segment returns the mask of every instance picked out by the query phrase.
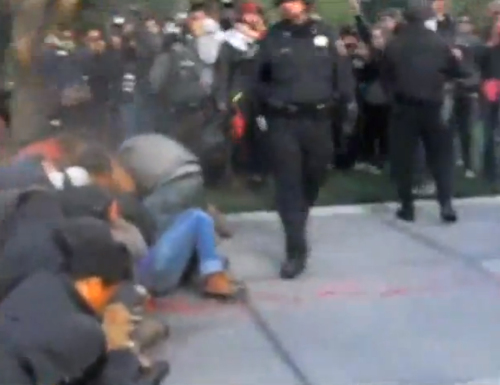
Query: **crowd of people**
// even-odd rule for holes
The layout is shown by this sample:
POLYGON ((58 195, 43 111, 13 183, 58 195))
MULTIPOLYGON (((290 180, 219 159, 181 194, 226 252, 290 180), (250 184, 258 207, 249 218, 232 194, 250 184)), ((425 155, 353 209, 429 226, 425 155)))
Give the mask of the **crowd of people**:
MULTIPOLYGON (((453 164, 460 159, 466 177, 476 177, 471 158, 471 141, 474 122, 481 117, 486 135, 483 170, 488 180, 497 181, 497 158, 495 140, 500 101, 500 55, 500 4, 493 3, 490 9, 492 23, 481 37, 466 14, 456 19, 447 14, 443 0, 432 1, 433 10, 422 2, 412 2, 406 11, 387 9, 372 26, 367 23, 357 0, 350 0, 355 25, 333 29, 315 13, 311 2, 304 0, 280 0, 283 20, 270 27, 262 6, 249 0, 236 6, 226 2, 216 9, 196 2, 187 13, 162 20, 133 7, 101 29, 90 29, 81 40, 71 29, 59 29, 48 34, 35 64, 46 84, 48 104, 45 127, 39 128, 46 138, 21 149, 0 170, 0 385, 67 384, 159 384, 169 372, 168 362, 148 360, 143 349, 168 335, 169 330, 149 310, 154 299, 170 294, 184 284, 195 288, 201 295, 223 301, 240 299, 244 288, 229 272, 229 261, 216 250, 220 241, 233 235, 221 212, 206 200, 205 186, 242 172, 254 183, 264 183, 269 174, 275 178, 277 209, 285 229, 286 257, 280 277, 293 279, 305 270, 309 249, 306 236, 308 214, 330 167, 357 167, 379 174, 389 163, 401 203, 398 218, 409 222, 415 219, 413 203, 414 169, 424 176, 428 168, 435 179, 442 221, 450 223, 458 219, 451 203, 453 164), (456 136, 460 144, 459 156, 454 157, 453 144, 456 136)), ((8 133, 9 109, 1 108, 4 124, 8 133)))

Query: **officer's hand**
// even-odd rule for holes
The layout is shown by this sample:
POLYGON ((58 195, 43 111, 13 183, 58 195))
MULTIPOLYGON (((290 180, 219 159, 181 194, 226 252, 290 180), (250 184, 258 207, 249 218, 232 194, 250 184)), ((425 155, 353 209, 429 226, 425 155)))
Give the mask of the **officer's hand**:
POLYGON ((352 12, 356 15, 360 15, 361 13, 361 8, 359 0, 349 0, 349 4, 352 12))
POLYGON ((114 303, 107 307, 104 313, 102 326, 106 337, 107 345, 108 350, 119 350, 133 347, 133 343, 130 336, 134 328, 134 318, 126 307, 121 303, 114 303))
POLYGON ((457 48, 452 48, 452 50, 451 50, 454 57, 458 60, 462 60, 463 58, 463 54, 461 50, 457 48))

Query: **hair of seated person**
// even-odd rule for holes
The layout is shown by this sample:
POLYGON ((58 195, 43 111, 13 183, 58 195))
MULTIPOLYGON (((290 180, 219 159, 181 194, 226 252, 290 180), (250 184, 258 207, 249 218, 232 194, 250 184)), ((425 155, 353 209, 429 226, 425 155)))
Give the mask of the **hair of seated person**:
POLYGON ((86 217, 66 220, 53 232, 53 239, 63 256, 62 271, 75 281, 99 277, 106 286, 112 286, 131 279, 133 275, 132 258, 124 245, 114 241, 109 225, 105 222, 94 218, 86 217), (84 239, 74 240, 75 233, 77 236, 84 235, 84 239))
POLYGON ((113 168, 111 159, 110 155, 105 147, 98 144, 90 144, 83 149, 80 154, 78 154, 75 165, 85 168, 91 175, 101 175, 108 174, 112 173, 113 168))

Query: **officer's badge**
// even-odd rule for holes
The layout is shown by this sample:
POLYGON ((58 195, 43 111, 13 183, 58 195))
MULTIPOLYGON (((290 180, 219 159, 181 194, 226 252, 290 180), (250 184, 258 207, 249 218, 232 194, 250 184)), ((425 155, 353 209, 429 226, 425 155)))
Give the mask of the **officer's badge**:
POLYGON ((327 47, 329 42, 329 40, 326 36, 322 35, 319 35, 315 37, 313 41, 315 46, 320 47, 327 47))

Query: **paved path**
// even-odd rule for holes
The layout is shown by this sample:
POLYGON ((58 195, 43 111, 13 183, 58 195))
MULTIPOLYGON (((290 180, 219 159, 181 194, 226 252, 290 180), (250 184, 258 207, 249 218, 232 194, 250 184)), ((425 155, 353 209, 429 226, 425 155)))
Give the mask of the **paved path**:
POLYGON ((249 305, 220 305, 181 294, 160 303, 161 313, 172 327, 172 338, 156 353, 171 360, 172 372, 164 385, 450 385, 455 384, 500 385, 500 228, 500 199, 462 201, 458 204, 461 221, 452 227, 439 224, 436 206, 430 203, 419 204, 418 222, 412 226, 393 221, 392 208, 386 205, 329 209, 319 209, 313 216, 310 227, 313 252, 309 271, 298 281, 284 282, 276 278, 282 252, 280 227, 275 217, 269 214, 241 215, 233 218, 237 236, 222 247, 230 259, 235 274, 247 283, 251 300, 249 305))

